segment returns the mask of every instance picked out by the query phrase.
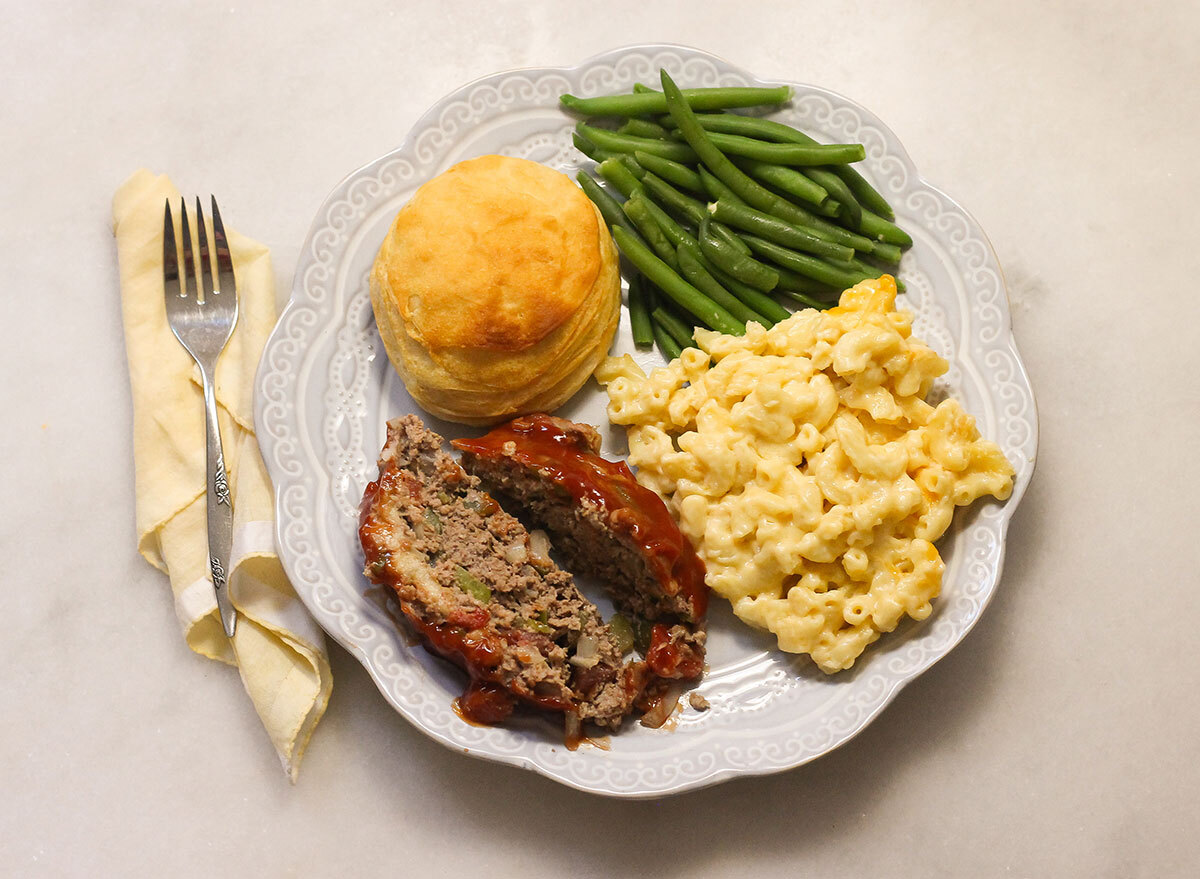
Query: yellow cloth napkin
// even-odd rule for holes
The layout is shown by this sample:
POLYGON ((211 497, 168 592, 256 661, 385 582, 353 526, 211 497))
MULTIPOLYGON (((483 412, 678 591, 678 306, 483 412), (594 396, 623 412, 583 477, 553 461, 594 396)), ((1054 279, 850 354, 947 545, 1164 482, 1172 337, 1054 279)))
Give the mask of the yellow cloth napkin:
POLYGON ((255 440, 252 410, 252 384, 263 346, 276 319, 273 275, 268 248, 227 228, 238 288, 239 316, 235 331, 217 366, 215 388, 226 463, 235 511, 229 587, 239 618, 232 644, 221 627, 207 562, 205 441, 202 393, 195 364, 169 330, 165 310, 162 271, 163 208, 168 197, 178 225, 179 193, 165 174, 156 176, 143 169, 134 173, 117 191, 113 200, 113 219, 120 266, 122 308, 133 403, 137 528, 140 553, 169 575, 176 609, 188 645, 199 654, 237 666, 243 682, 290 778, 294 781, 303 752, 328 703, 332 681, 323 633, 300 603, 275 554, 273 493, 255 440))

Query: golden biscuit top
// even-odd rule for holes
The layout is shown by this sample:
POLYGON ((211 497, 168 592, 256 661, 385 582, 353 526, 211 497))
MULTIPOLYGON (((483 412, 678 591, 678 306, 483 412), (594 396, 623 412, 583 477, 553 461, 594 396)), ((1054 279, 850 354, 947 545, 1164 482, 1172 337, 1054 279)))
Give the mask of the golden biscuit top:
POLYGON ((598 219, 590 201, 567 176, 530 160, 491 155, 461 162, 422 186, 396 217, 381 250, 376 270, 385 273, 384 287, 413 338, 432 352, 449 348, 471 348, 513 353, 534 346, 567 321, 589 297, 601 268, 598 219))

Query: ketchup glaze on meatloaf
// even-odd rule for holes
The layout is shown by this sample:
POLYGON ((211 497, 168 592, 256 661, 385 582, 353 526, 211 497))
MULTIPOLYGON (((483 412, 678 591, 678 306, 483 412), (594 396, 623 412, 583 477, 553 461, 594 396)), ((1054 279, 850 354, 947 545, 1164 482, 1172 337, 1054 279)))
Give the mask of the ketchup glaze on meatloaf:
POLYGON ((591 427, 541 413, 518 418, 475 440, 456 440, 451 444, 462 451, 462 465, 508 508, 551 533, 570 570, 594 576, 606 584, 616 606, 636 621, 651 623, 647 662, 654 674, 664 679, 695 678, 703 671, 707 592, 704 566, 659 496, 637 483, 627 464, 601 458, 599 433, 591 427))

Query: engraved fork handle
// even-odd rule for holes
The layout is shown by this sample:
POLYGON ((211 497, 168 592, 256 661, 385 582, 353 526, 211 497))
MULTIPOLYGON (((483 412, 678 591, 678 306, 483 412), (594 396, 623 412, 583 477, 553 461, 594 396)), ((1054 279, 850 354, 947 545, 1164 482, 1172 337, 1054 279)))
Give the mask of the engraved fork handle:
POLYGON ((224 461, 213 382, 210 373, 216 371, 210 366, 201 365, 206 419, 207 521, 209 563, 222 625, 227 636, 232 638, 236 627, 236 612, 229 596, 227 580, 230 564, 233 524, 233 511, 224 461))

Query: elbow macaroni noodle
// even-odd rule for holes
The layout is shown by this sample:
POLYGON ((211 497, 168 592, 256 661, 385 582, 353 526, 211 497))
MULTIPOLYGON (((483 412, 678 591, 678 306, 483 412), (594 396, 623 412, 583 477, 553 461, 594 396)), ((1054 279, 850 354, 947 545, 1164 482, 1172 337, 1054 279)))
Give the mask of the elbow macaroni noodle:
POLYGON ((911 334, 912 314, 895 310, 895 282, 887 275, 844 291, 838 306, 825 311, 802 310, 768 330, 752 322, 742 338, 697 329, 697 347, 646 377, 629 356, 606 359, 595 375, 607 389, 611 422, 628 426, 629 458, 639 481, 665 498, 707 566, 707 585, 730 600, 738 618, 774 633, 783 651, 808 654, 827 674, 850 667, 867 646, 908 616, 925 620, 940 589, 944 564, 933 544, 948 528, 954 509, 985 495, 1006 499, 1012 491, 1013 469, 997 445, 980 438, 974 420, 951 398, 934 407, 924 401, 935 378, 947 370, 947 362, 911 334))

